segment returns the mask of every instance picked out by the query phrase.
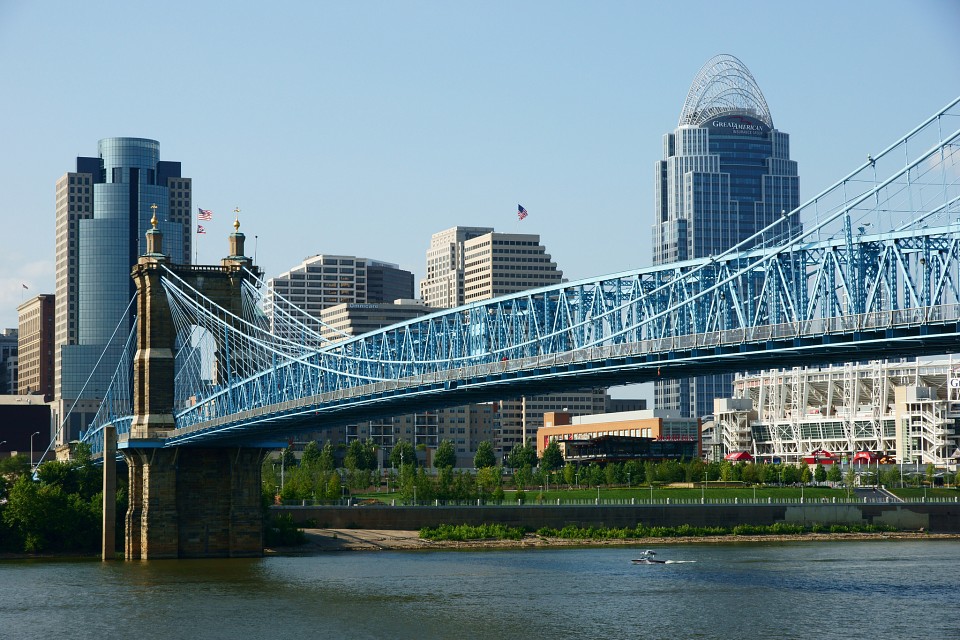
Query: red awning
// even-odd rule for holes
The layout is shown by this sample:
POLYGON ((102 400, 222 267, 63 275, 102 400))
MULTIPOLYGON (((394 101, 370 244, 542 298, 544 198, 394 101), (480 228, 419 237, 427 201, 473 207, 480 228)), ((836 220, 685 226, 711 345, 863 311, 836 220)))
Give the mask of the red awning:
POLYGON ((741 451, 727 454, 724 459, 737 462, 742 461, 746 462, 753 461, 752 455, 745 451, 741 451))
POLYGON ((832 464, 836 462, 836 456, 830 452, 822 449, 818 449, 813 451, 803 458, 805 464, 811 464, 822 463, 827 464, 832 464))

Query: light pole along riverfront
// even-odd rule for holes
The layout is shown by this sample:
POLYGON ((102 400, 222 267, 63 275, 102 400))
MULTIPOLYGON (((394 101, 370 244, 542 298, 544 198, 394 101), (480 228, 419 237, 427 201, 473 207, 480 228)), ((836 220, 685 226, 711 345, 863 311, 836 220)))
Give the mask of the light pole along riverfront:
POLYGON ((31 476, 36 470, 34 459, 34 455, 33 438, 41 433, 39 431, 33 433, 30 438, 30 462, 31 476))

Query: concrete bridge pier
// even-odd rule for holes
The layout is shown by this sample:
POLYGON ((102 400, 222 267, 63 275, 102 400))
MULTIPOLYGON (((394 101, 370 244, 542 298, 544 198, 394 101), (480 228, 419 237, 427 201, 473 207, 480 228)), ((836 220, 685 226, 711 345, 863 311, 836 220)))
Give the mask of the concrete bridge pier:
POLYGON ((259 448, 207 448, 178 447, 127 449, 123 451, 129 470, 129 506, 126 516, 125 556, 129 561, 177 558, 252 557, 262 555, 263 506, 261 496, 260 468, 267 451, 259 448))

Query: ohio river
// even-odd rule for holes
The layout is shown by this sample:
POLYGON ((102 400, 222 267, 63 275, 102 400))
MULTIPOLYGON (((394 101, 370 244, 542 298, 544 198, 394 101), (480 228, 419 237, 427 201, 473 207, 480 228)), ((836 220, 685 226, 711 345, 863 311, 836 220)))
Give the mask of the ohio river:
POLYGON ((519 640, 525 638, 702 638, 721 639, 844 638, 848 639, 957 638, 960 626, 956 603, 960 590, 960 541, 873 541, 869 542, 808 542, 658 546, 660 559, 683 561, 662 565, 632 565, 637 549, 626 547, 502 551, 344 552, 305 557, 271 557, 255 560, 120 562, 28 560, 0 561, 0 639, 67 638, 213 639, 286 638, 481 638, 519 640))

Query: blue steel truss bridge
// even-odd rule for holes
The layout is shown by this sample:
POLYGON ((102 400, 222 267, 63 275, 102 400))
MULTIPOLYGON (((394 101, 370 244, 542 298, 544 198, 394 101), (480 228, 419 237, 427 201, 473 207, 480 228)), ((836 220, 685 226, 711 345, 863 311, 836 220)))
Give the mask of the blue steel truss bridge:
POLYGON ((572 389, 616 385, 712 373, 954 352, 960 347, 960 97, 818 195, 730 250, 707 258, 601 276, 491 299, 436 313, 356 337, 345 337, 280 298, 268 318, 262 310, 260 273, 245 259, 239 303, 226 310, 205 294, 198 272, 220 268, 160 265, 160 283, 176 336, 170 425, 141 440, 130 434, 143 384, 133 373, 138 354, 155 347, 136 322, 99 413, 81 437, 100 452, 104 425, 116 426, 121 447, 255 445, 328 426, 427 409, 572 389))

